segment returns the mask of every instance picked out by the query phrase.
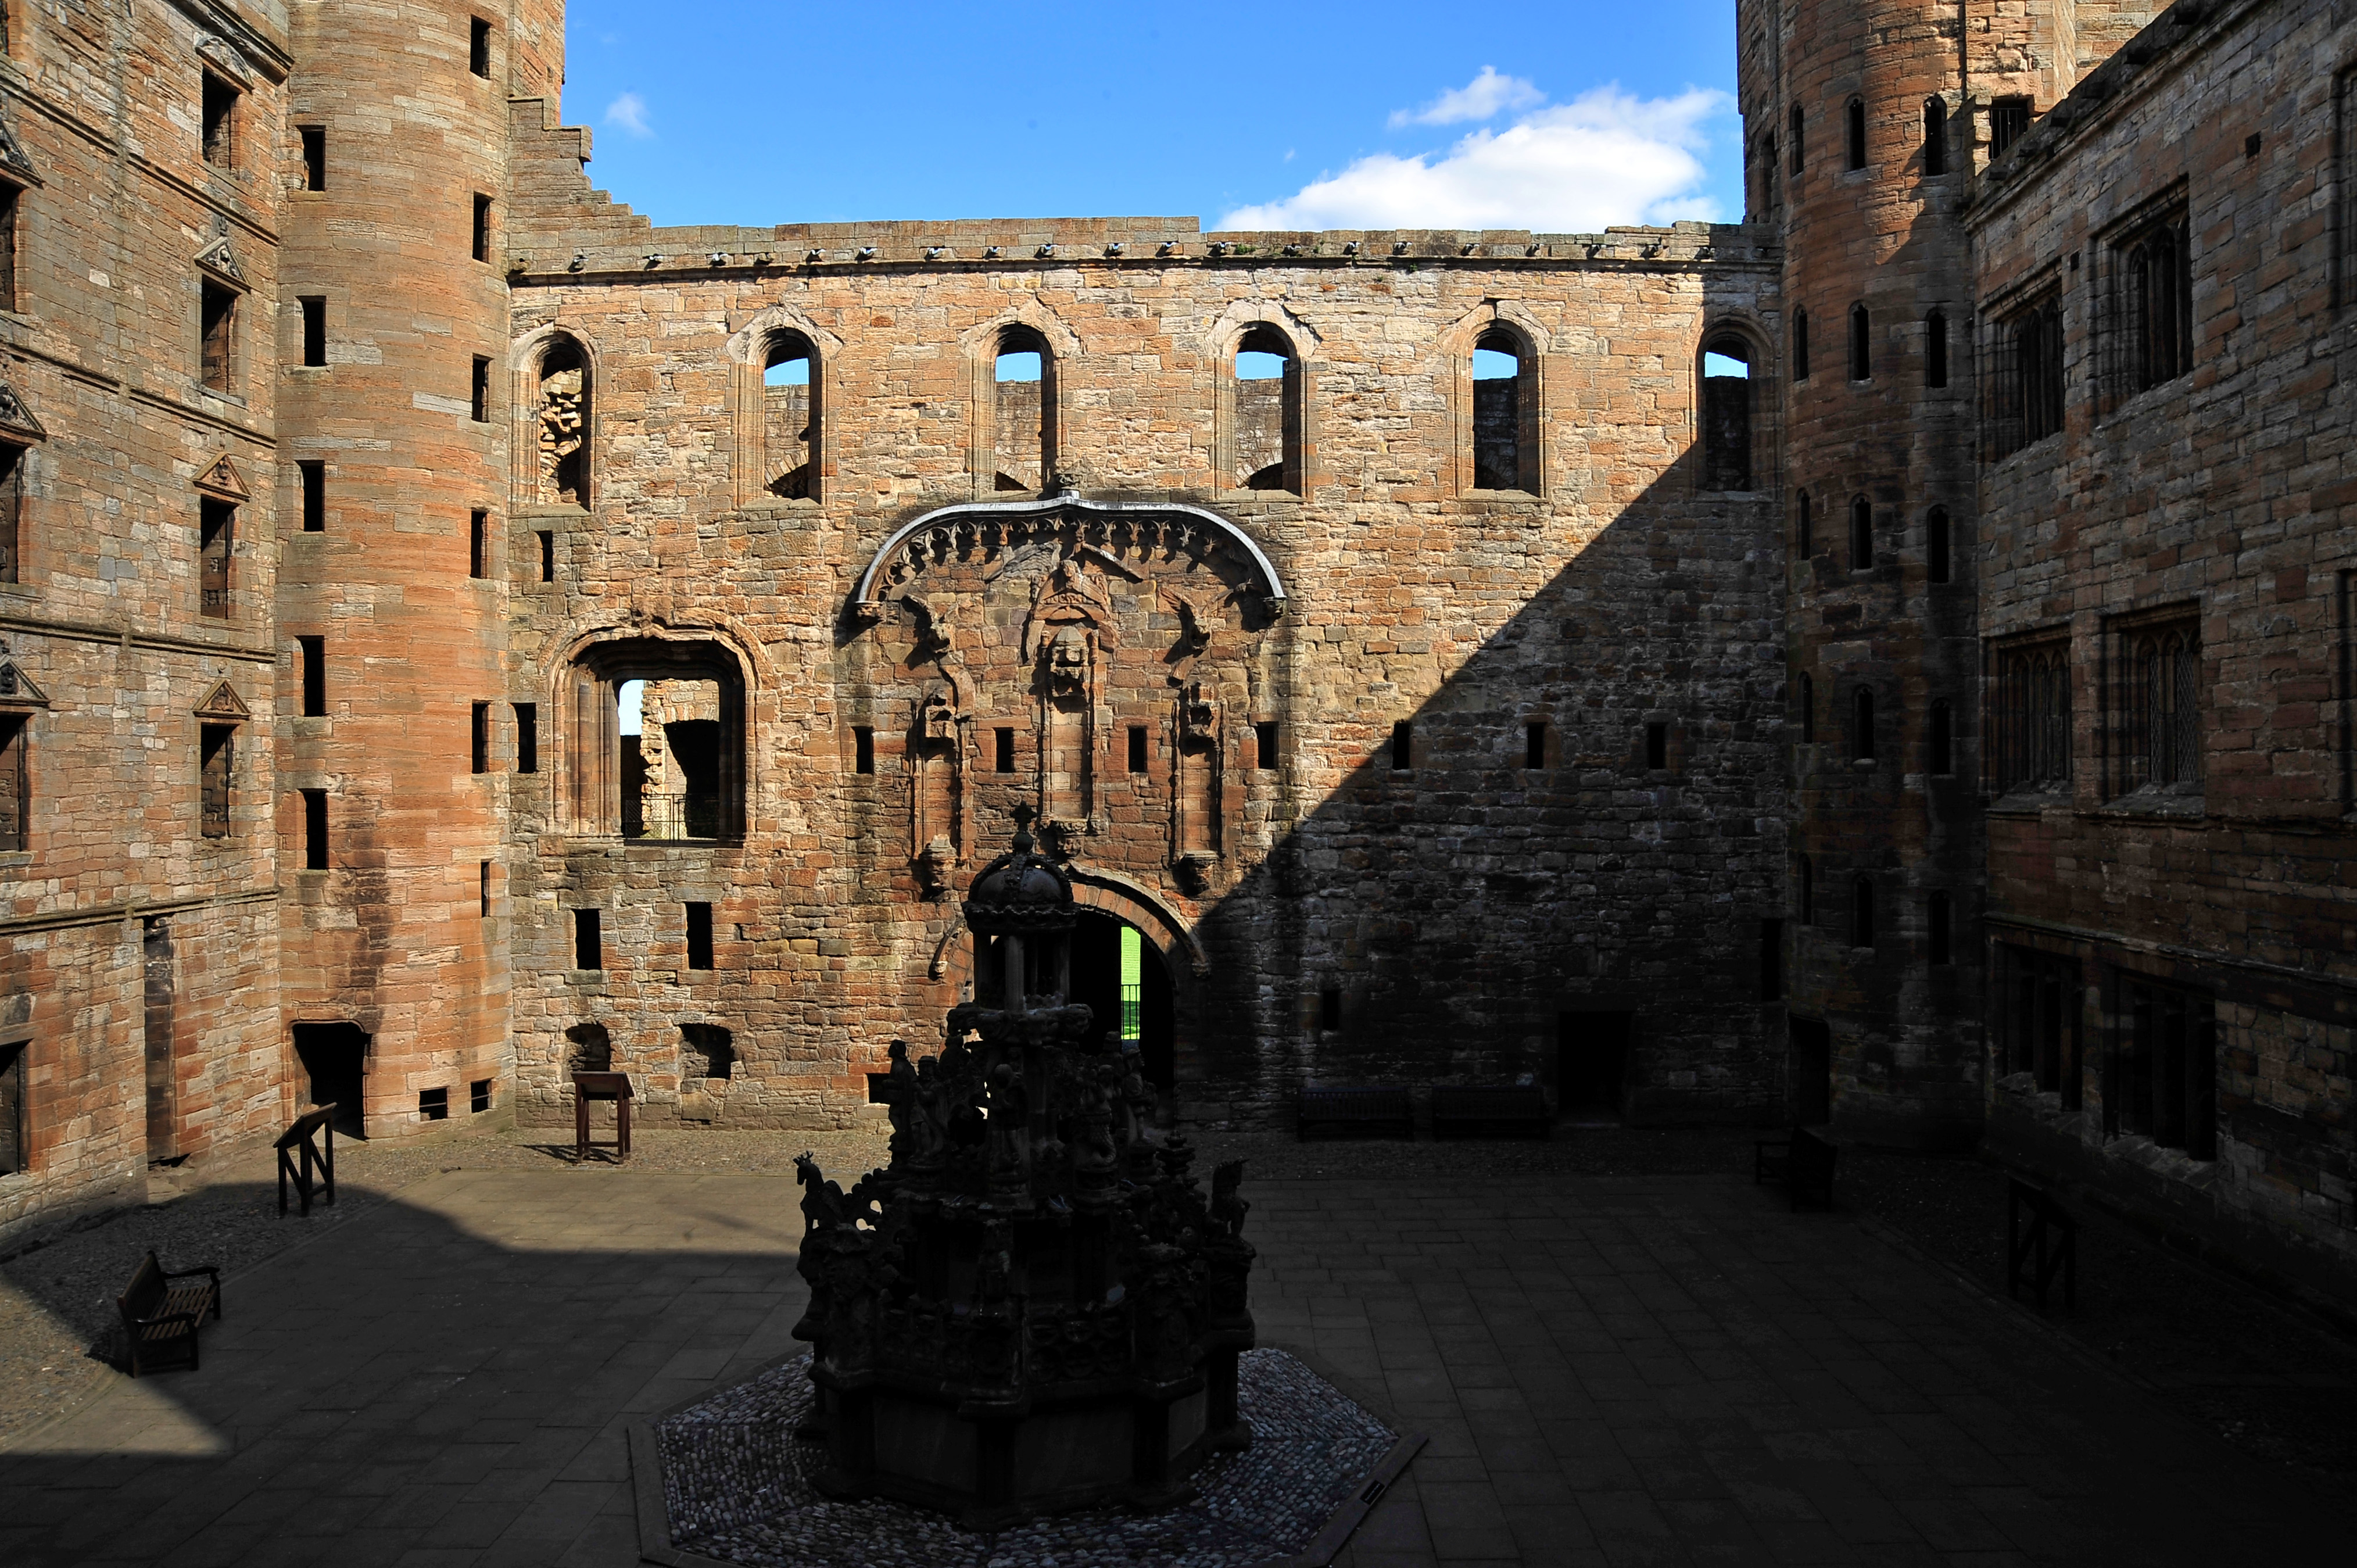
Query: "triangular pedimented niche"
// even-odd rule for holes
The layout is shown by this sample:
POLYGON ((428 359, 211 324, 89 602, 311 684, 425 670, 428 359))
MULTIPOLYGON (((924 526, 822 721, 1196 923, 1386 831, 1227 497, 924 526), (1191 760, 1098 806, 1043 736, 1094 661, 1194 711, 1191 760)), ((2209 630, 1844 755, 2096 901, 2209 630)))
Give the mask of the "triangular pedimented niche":
POLYGON ((204 700, 194 711, 195 717, 238 724, 251 717, 250 710, 225 679, 217 682, 204 700))
POLYGON ((195 488, 221 499, 241 502, 250 499, 250 492, 240 471, 228 456, 224 454, 199 474, 194 482, 195 488))
POLYGON ((33 442, 45 441, 47 433, 45 428, 12 388, 5 382, 0 382, 0 432, 33 442))
POLYGON ((20 708, 28 707, 47 708, 50 702, 46 694, 18 665, 4 655, 0 655, 0 707, 20 708))
POLYGON ((228 39, 214 34, 199 34, 194 48, 199 57, 242 91, 251 91, 253 85, 254 70, 238 47, 228 39))
POLYGON ((224 233, 217 236, 195 255, 195 262, 201 268, 224 282, 241 290, 249 286, 236 258, 228 235, 224 233))
POLYGON ((31 161, 16 137, 4 122, 0 122, 0 180, 38 187, 43 184, 31 161))

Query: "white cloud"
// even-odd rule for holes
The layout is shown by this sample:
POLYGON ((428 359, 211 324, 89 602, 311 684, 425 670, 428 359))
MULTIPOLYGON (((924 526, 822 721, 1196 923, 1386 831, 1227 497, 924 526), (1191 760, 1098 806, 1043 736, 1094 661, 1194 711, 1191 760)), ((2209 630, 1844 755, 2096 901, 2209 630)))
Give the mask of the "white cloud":
POLYGON ((1485 121, 1504 111, 1529 108, 1543 102, 1545 96, 1528 80, 1500 75, 1492 66, 1485 65, 1466 87, 1448 91, 1416 111, 1394 111, 1387 123, 1394 129, 1413 124, 1435 125, 1485 121))
POLYGON ((647 119, 647 107, 642 98, 635 91, 625 91, 610 102, 605 111, 604 121, 608 125, 619 127, 636 136, 646 137, 653 134, 647 119))
POLYGON ((1691 88, 1670 99, 1638 99, 1614 85, 1593 89, 1570 103, 1535 110, 1502 131, 1476 131, 1441 155, 1372 155, 1313 182, 1289 198, 1238 209, 1221 219, 1221 229, 1310 230, 1334 228, 1523 228, 1542 231, 1597 231, 1609 224, 1715 218, 1716 205, 1701 192, 1707 122, 1732 108, 1732 99, 1718 91, 1691 88))

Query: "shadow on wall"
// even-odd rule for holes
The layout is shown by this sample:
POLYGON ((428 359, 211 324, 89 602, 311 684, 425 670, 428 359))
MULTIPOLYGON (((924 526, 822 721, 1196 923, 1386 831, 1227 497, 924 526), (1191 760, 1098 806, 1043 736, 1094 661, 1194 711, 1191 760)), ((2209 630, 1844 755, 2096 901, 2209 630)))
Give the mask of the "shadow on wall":
POLYGON ((1358 688, 1292 694, 1292 711, 1359 712, 1330 727, 1321 745, 1367 758, 1282 832, 1269 855, 1205 913, 1200 929, 1214 958, 1197 1060, 1179 1064, 1189 1115, 1280 1118, 1298 1083, 1507 1081, 1527 1073, 1637 1122, 1764 1122, 1782 1114, 1785 1020, 1773 1000, 1785 909, 1783 818, 1786 809, 1781 515, 1768 462, 1751 462, 1757 492, 1704 491, 1705 452, 1697 445, 1569 557, 1549 566, 1557 530, 1514 503, 1466 510, 1419 555, 1395 556, 1381 590, 1296 578, 1297 638, 1322 639, 1358 688), (1557 1082, 1571 1040, 1617 1037, 1584 1020, 1588 1014, 1628 1015, 1617 1085, 1607 1063, 1572 1087, 1557 1082), (1390 694, 1426 687, 1452 635, 1509 596, 1519 607, 1420 704, 1390 694))

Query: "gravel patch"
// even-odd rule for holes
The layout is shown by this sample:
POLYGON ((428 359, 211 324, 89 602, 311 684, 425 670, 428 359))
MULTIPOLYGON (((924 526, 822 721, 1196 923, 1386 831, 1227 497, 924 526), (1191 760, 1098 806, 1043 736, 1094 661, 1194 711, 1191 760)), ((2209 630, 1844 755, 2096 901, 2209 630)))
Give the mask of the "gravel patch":
POLYGON ((1239 1568, 1301 1552, 1388 1452, 1397 1434, 1289 1354, 1263 1348, 1240 1359, 1238 1403, 1255 1435, 1248 1450, 1215 1455, 1195 1473, 1196 1499, 1156 1515, 1139 1516, 1116 1507, 1076 1510, 999 1532, 967 1532, 938 1512, 883 1499, 835 1501, 816 1491, 811 1477, 824 1459, 822 1445, 796 1443, 791 1431, 813 1404, 807 1352, 661 1422, 655 1427, 673 1545, 752 1568, 872 1568, 904 1563, 942 1568, 1102 1568, 1153 1563, 1175 1568, 1239 1568))

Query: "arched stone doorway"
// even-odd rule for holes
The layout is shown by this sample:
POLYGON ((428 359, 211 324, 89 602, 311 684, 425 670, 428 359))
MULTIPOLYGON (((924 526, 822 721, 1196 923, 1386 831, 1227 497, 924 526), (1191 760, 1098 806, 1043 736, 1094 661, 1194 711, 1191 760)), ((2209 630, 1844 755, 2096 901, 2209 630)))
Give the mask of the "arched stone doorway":
POLYGON ((1072 1001, 1086 1004, 1093 1010, 1101 1036, 1121 1041, 1131 1021, 1125 1006, 1127 969, 1136 972, 1135 1034, 1147 1080, 1166 1097, 1174 1089, 1176 1063, 1174 986, 1162 951, 1135 927, 1110 913, 1083 908, 1080 913, 1071 946, 1072 1001))

